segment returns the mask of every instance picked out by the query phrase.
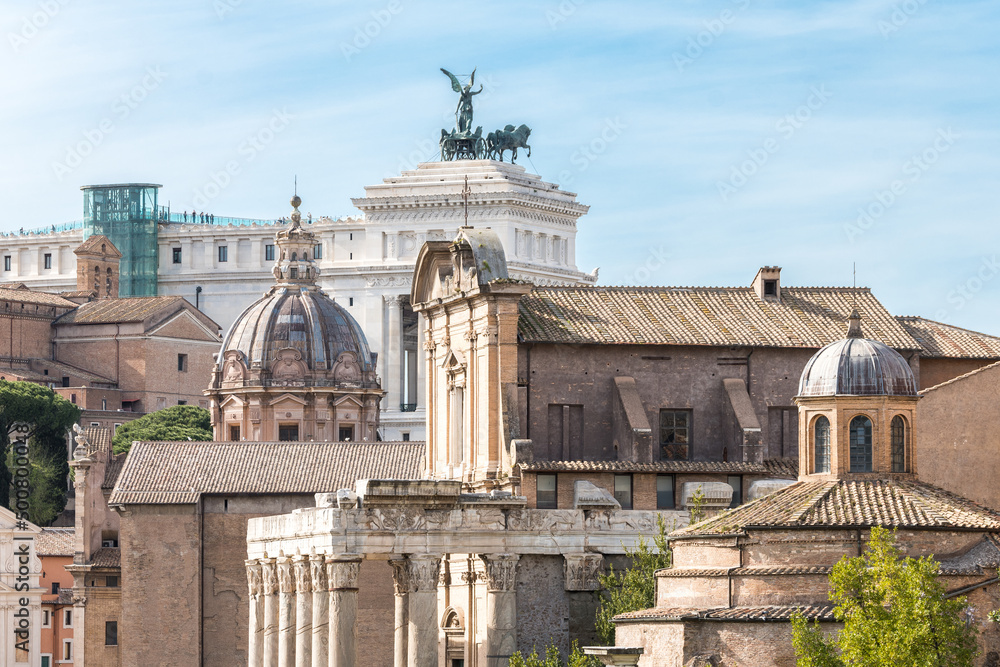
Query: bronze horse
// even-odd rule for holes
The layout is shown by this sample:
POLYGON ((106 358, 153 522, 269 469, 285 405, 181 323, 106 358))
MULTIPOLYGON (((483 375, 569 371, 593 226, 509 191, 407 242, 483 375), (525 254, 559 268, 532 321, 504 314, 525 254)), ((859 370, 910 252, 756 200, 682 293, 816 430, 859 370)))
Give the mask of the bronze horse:
POLYGON ((510 151, 512 164, 517 158, 517 148, 525 148, 530 159, 531 149, 527 142, 531 129, 526 124, 522 124, 516 128, 512 125, 507 125, 504 129, 489 133, 486 138, 486 158, 491 159, 499 159, 502 163, 504 151, 510 151))

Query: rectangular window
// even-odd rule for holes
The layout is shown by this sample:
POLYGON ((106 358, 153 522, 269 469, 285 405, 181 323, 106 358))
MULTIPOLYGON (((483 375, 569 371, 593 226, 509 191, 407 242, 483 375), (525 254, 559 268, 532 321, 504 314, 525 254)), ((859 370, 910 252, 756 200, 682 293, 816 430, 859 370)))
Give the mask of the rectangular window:
POLYGON ((410 441, 410 433, 408 432, 402 432, 401 437, 402 441, 406 442, 410 441))
POLYGON ((76 404, 77 398, 76 400, 76 395, 77 394, 73 393, 71 395, 71 403, 76 404))
POLYGON ((11 271, 11 259, 12 259, 10 255, 6 255, 8 256, 4 256, 3 269, 5 271, 11 271))
POLYGON ((691 410, 660 410, 660 460, 689 460, 690 454, 691 410))
POLYGON ((540 509, 557 509, 557 474, 540 474, 536 476, 536 507, 540 509))
POLYGON ((118 646, 118 634, 117 621, 106 621, 105 634, 105 646, 118 646))
POLYGON ((62 660, 69 661, 73 659, 72 640, 63 640, 62 660))
POLYGON ((106 586, 114 588, 118 587, 119 584, 117 576, 106 576, 106 586))
POLYGON ((121 426, 123 424, 121 423, 114 423, 113 426, 113 433, 114 435, 117 431, 117 428, 121 426))
POLYGON ((182 249, 177 247, 172 248, 172 264, 182 264, 182 249))
POLYGON ((73 628, 73 609, 63 609, 63 628, 73 628))
POLYGON ((350 233, 349 236, 349 240, 353 241, 353 233, 350 233))
POLYGON ((219 263, 228 261, 228 246, 218 246, 218 259, 219 263))
POLYGON ((51 627, 51 611, 47 609, 42 609, 42 627, 46 628, 51 627))
POLYGON ((313 258, 319 260, 317 259, 322 259, 322 244, 316 244, 314 248, 313 254, 313 258))
POLYGON ((675 479, 673 475, 658 475, 656 491, 657 495, 657 509, 675 509, 675 504, 674 490, 675 484, 675 479))
POLYGON ((734 476, 730 475, 727 480, 729 484, 733 489, 732 501, 730 507, 736 507, 742 503, 742 476, 734 476))
POLYGON ((628 474, 614 476, 614 496, 621 506, 622 509, 632 509, 632 476, 628 474))
POLYGON ((352 441, 354 438, 354 428, 352 424, 348 426, 339 426, 339 435, 338 439, 341 441, 348 442, 352 441))
POLYGON ((60 584, 57 582, 53 582, 51 585, 51 594, 54 595, 58 595, 60 590, 60 584))
POLYGON ((106 399, 102 399, 102 407, 101 409, 105 411, 107 410, 107 401, 106 399))
POLYGON ((62 387, 67 387, 67 389, 70 385, 70 377, 64 375, 61 379, 62 387))
POLYGON ((292 279, 297 279, 298 275, 298 271, 296 267, 290 267, 289 272, 289 278, 292 279))
POLYGON ((777 281, 773 280, 764 280, 764 292, 765 296, 776 296, 777 292, 777 281))
POLYGON ((353 253, 349 253, 349 259, 352 260, 353 260, 353 253))
POLYGON ((48 654, 41 655, 41 660, 40 667, 52 667, 52 664, 51 660, 52 656, 48 654))
POLYGON ((45 253, 43 256, 43 265, 44 269, 52 269, 52 253, 45 253))
POLYGON ((279 441, 293 442, 298 441, 298 424, 279 424, 279 432, 278 437, 279 441))
POLYGON ((354 304, 354 299, 353 297, 349 297, 349 306, 353 306, 354 304))
POLYGON ((229 430, 229 440, 234 442, 240 440, 240 433, 241 429, 240 425, 230 425, 229 430))
POLYGON ((187 366, 188 354, 177 354, 177 370, 180 372, 187 372, 187 366))
POLYGON ((187 405, 187 400, 178 400, 177 403, 177 405, 187 405))
POLYGON ((274 261, 275 257, 275 246, 272 244, 267 244, 264 246, 265 254, 265 261, 274 261))

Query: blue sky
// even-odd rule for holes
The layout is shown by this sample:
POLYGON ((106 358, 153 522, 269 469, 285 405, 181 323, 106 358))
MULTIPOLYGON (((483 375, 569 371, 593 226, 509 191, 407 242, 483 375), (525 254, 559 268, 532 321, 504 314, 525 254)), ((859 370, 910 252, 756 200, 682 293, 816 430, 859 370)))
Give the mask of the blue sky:
POLYGON ((188 0, 128 2, 65 0, 6 1, 0 7, 0 128, 0 231, 52 224, 82 218, 81 184, 136 181, 162 182, 161 201, 224 215, 265 218, 286 214, 293 175, 297 175, 305 210, 317 215, 354 214, 349 198, 363 195, 363 187, 435 155, 440 128, 452 126, 455 96, 439 67, 466 74, 475 66, 488 91, 476 98, 476 121, 488 130, 510 123, 532 126, 530 170, 575 192, 592 210, 580 222, 576 260, 583 271, 599 266, 604 284, 747 285, 760 265, 781 265, 785 285, 849 285, 855 261, 859 285, 868 285, 895 314, 917 314, 1000 335, 1000 232, 998 228, 1000 4, 986 1, 890 0, 767 3, 749 0, 487 2, 188 0), (231 162, 239 171, 227 180, 219 175, 231 162))

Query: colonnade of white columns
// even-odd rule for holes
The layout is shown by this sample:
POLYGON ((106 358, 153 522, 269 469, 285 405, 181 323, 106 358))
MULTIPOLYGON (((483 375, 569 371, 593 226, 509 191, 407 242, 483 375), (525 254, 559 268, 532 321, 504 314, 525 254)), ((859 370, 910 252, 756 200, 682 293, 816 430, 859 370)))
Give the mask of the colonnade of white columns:
MULTIPOLYGON (((353 667, 357 661, 357 629, 358 585, 361 557, 357 555, 317 555, 249 559, 246 564, 250 596, 249 667, 353 667)), ((406 554, 391 559, 395 597, 394 667, 436 667, 438 660, 439 623, 438 590, 442 554, 406 554)), ((512 554, 485 554, 480 556, 485 566, 487 589, 487 654, 490 664, 506 664, 506 660, 516 649, 516 595, 514 587, 519 556, 512 554)))
POLYGON ((250 621, 248 663, 249 667, 353 667, 357 661, 357 596, 361 557, 356 555, 331 556, 313 555, 248 560, 246 564, 250 598, 250 621))

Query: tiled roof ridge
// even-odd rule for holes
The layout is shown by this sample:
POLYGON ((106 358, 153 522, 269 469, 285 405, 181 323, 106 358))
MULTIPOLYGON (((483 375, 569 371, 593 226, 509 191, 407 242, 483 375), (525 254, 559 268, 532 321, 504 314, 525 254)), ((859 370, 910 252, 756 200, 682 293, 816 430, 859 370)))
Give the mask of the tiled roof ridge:
POLYGON ((645 620, 666 620, 753 621, 763 622, 772 621, 787 621, 798 612, 808 619, 827 620, 834 620, 834 603, 815 603, 810 604, 739 606, 733 607, 658 607, 620 614, 614 617, 614 621, 645 620))
POLYGON ((960 381, 1000 365, 1000 361, 996 361, 958 376, 919 391, 918 395, 923 396, 930 392, 960 381))
MULTIPOLYGON (((546 285, 534 287, 533 292, 550 291, 587 290, 591 291, 610 290, 649 291, 672 290, 743 291, 754 292, 754 287, 737 285, 729 286, 668 285, 644 285, 640 286, 626 285, 546 285)), ((817 291, 854 291, 871 293, 871 288, 861 286, 857 287, 843 286, 789 286, 781 285, 781 291, 790 291, 806 290, 817 291)))

